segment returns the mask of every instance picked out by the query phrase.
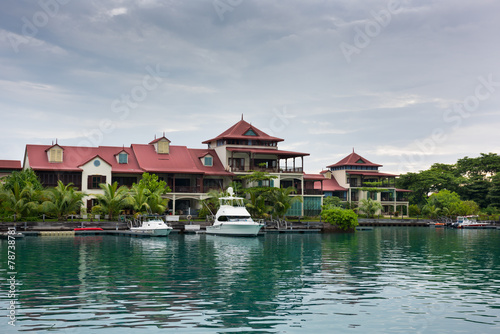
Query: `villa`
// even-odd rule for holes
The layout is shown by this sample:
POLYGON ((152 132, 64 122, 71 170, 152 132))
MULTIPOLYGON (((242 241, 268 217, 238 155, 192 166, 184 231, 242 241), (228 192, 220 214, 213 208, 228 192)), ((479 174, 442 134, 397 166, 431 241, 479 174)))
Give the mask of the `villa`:
MULTIPOLYGON (((286 215, 293 216, 312 216, 320 214, 324 196, 337 196, 343 201, 357 204, 362 198, 371 198, 383 204, 382 213, 400 212, 407 215, 408 210, 407 191, 395 188, 396 175, 378 172, 380 165, 372 163, 354 152, 319 174, 304 174, 304 159, 309 153, 281 150, 277 147, 284 139, 271 136, 242 119, 217 136, 202 142, 208 146, 204 149, 194 149, 172 144, 165 134, 146 144, 133 144, 129 147, 111 146, 87 147, 62 145, 56 142, 49 145, 26 145, 23 168, 33 169, 45 187, 55 187, 60 180, 65 184, 71 183, 87 195, 83 201, 88 211, 97 204, 96 195, 104 193, 99 184, 104 183, 130 187, 139 181, 143 173, 155 174, 169 186, 172 191, 163 196, 169 199, 169 209, 175 214, 191 214, 201 207, 201 201, 207 198, 210 190, 224 191, 233 181, 241 182, 243 187, 262 186, 287 188, 294 187, 297 191, 291 196, 300 196, 303 201, 296 201, 286 215), (239 178, 256 171, 266 172, 274 178, 268 181, 251 182, 239 178)), ((8 167, 21 169, 18 165, 4 163, 8 167)), ((5 169, 0 164, 0 171, 5 169)))
MULTIPOLYGON (((193 149, 182 146, 172 145, 170 140, 163 135, 146 144, 133 144, 129 147, 104 146, 94 147, 66 146, 56 142, 49 145, 26 145, 23 168, 32 168, 46 187, 56 186, 59 180, 66 184, 73 183, 75 187, 87 194, 84 200, 85 207, 89 210, 97 204, 95 195, 104 193, 99 184, 117 182, 119 186, 124 185, 128 187, 139 181, 143 172, 153 173, 166 182, 172 191, 164 196, 170 199, 169 206, 173 213, 188 214, 201 207, 200 201, 206 198, 209 191, 215 189, 220 191, 228 187, 231 182, 238 180, 238 175, 247 175, 257 170, 267 172, 277 178, 262 186, 279 187, 294 186, 297 191, 295 196, 303 196, 303 202, 298 202, 289 210, 289 215, 319 214, 323 195, 314 189, 314 180, 305 178, 303 171, 303 158, 310 154, 279 150, 278 145, 283 139, 270 136, 242 119, 240 121, 219 135, 202 143, 207 144, 207 149, 193 149)), ((254 186, 246 182, 245 187, 254 186)))
POLYGON ((379 168, 383 165, 376 164, 354 152, 354 149, 351 154, 334 164, 327 166, 328 170, 320 172, 327 179, 320 184, 315 184, 315 189, 321 189, 325 196, 337 196, 343 201, 358 205, 360 200, 365 199, 370 199, 380 202, 383 208, 379 213, 387 215, 393 213, 404 215, 408 215, 409 202, 407 196, 410 190, 398 189, 394 186, 397 175, 379 172, 379 168))

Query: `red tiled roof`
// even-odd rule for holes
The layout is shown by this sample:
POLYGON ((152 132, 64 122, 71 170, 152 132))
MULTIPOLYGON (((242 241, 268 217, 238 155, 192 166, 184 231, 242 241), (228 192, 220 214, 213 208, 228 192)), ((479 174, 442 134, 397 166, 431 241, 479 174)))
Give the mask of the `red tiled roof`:
POLYGON ((0 160, 0 169, 18 170, 22 170, 21 161, 15 160, 0 160))
POLYGON ((234 147, 228 147, 227 150, 233 152, 244 152, 249 153, 264 154, 268 154, 277 155, 284 158, 288 157, 307 156, 311 154, 307 153, 295 152, 275 149, 248 148, 234 147))
POLYGON ((375 164, 364 158, 359 155, 353 151, 353 153, 352 153, 346 157, 335 164, 326 167, 328 168, 342 166, 349 166, 354 165, 369 166, 380 167, 383 165, 375 164), (363 163, 359 162, 357 162, 361 160, 363 161, 363 163))
POLYGON ((280 138, 270 136, 242 119, 242 120, 235 124, 225 131, 216 137, 202 142, 203 144, 207 144, 213 141, 221 139, 252 139, 268 141, 272 141, 279 142, 285 140, 280 138), (244 135, 251 129, 256 135, 244 135))
POLYGON ((319 182, 315 182, 314 187, 314 189, 318 190, 329 191, 346 191, 347 189, 339 185, 336 179, 332 176, 331 178, 325 178, 322 183, 322 189, 321 187, 321 183, 319 182))
POLYGON ((206 175, 224 175, 228 176, 233 174, 224 169, 223 163, 219 160, 218 156, 214 150, 200 149, 188 149, 193 161, 195 162, 196 168, 202 172, 206 175), (213 166, 204 166, 200 158, 207 156, 205 155, 209 155, 213 158, 212 160, 213 166))
POLYGON ((157 154, 152 145, 133 144, 132 148, 142 169, 149 172, 166 173, 206 174, 221 175, 233 175, 225 170, 217 155, 214 150, 200 149, 189 149, 184 146, 178 146, 170 145, 170 149, 169 154, 157 154), (204 166, 199 158, 201 153, 209 153, 213 158, 213 167, 204 166))
POLYGON ((98 157, 110 165, 113 173, 141 173, 145 172, 168 173, 207 174, 208 175, 232 175, 230 172, 226 171, 214 150, 200 149, 189 149, 184 146, 176 146, 170 145, 170 154, 157 154, 153 145, 133 144, 130 148, 102 146, 96 147, 84 147, 64 146, 63 163, 49 163, 46 151, 52 147, 48 145, 26 145, 26 154, 30 167, 36 170, 82 171, 81 167, 93 159, 98 157), (213 158, 213 166, 204 166, 199 159, 209 153, 213 158), (128 153, 128 164, 123 164, 118 163, 116 156, 122 152, 128 153))
POLYGON ((63 162, 59 163, 51 163, 48 161, 47 152, 53 145, 26 145, 26 155, 30 167, 35 170, 42 170, 49 171, 53 170, 70 171, 83 171, 80 167, 97 156, 106 161, 111 166, 114 173, 141 173, 145 172, 139 166, 136 160, 133 152, 131 148, 102 146, 96 147, 92 147, 60 146, 64 149, 63 158, 63 162), (123 151, 129 154, 128 164, 121 164, 117 162, 115 155, 123 151))

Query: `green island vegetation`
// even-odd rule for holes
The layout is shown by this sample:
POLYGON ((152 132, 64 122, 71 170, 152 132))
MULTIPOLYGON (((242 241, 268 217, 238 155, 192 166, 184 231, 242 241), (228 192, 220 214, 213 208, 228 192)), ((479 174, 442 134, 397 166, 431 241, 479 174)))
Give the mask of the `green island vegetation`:
MULTIPOLYGON (((168 207, 168 200, 163 197, 170 190, 165 181, 159 180, 157 175, 144 173, 140 181, 129 188, 116 184, 100 184, 102 195, 96 195, 97 203, 89 213, 83 206, 83 200, 86 195, 74 187, 71 183, 66 185, 59 181, 56 187, 44 188, 33 169, 20 170, 0 179, 0 221, 40 221, 43 214, 47 221, 66 221, 71 215, 90 216, 101 215, 116 220, 120 214, 127 213, 137 215, 149 213, 164 214, 168 207)), ((473 158, 465 157, 452 164, 435 163, 427 170, 402 174, 396 180, 396 188, 412 190, 409 194, 409 217, 436 219, 445 217, 452 219, 462 215, 479 215, 482 220, 498 220, 500 211, 500 156, 494 153, 481 153, 479 157, 473 158)), ((230 184, 236 195, 246 198, 245 205, 252 216, 258 219, 275 220, 284 220, 287 212, 296 201, 301 201, 302 197, 294 195, 296 191, 293 187, 279 188, 273 186, 276 176, 260 171, 255 171, 248 175, 240 176, 230 184), (243 182, 251 187, 242 187, 243 182)), ((304 220, 322 221, 335 225, 341 229, 352 230, 358 223, 358 217, 375 218, 381 207, 381 203, 371 199, 362 199, 356 204, 342 201, 336 197, 325 197, 320 215, 316 217, 300 217, 304 220)), ((199 212, 198 219, 204 219, 218 209, 218 198, 225 193, 217 191, 210 191, 199 212)), ((366 183, 361 190, 373 192, 385 191, 379 182, 366 183)))
POLYGON ((473 158, 465 157, 459 160, 454 164, 435 163, 428 170, 400 175, 396 180, 396 187, 406 189, 413 191, 409 195, 409 213, 411 217, 425 217, 429 218, 448 217, 454 217, 464 215, 479 215, 482 220, 498 220, 500 211, 500 156, 494 153, 481 153, 480 157, 473 158))

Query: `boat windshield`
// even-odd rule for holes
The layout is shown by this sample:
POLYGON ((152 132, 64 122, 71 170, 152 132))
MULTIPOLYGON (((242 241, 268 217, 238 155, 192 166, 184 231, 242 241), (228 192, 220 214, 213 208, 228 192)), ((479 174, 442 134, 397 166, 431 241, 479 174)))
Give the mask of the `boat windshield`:
POLYGON ((221 216, 217 219, 220 221, 252 221, 251 218, 251 216, 221 216))

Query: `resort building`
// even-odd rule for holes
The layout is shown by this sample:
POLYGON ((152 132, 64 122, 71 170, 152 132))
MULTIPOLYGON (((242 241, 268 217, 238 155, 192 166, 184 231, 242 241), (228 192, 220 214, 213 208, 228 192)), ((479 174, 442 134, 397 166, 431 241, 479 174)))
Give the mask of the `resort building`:
MULTIPOLYGON (((164 196, 170 199, 169 206, 173 213, 190 214, 200 207, 200 200, 206 199, 208 191, 215 189, 220 191, 226 189, 232 181, 237 181, 239 175, 248 175, 256 171, 266 171, 277 178, 258 186, 281 187, 296 187, 296 196, 302 196, 303 200, 289 210, 289 215, 298 216, 320 214, 323 194, 314 188, 317 177, 312 179, 305 176, 303 171, 304 159, 309 153, 304 153, 279 150, 278 145, 283 139, 270 136, 248 123, 243 119, 219 135, 202 143, 209 145, 206 149, 193 149, 183 146, 171 145, 171 141, 163 135, 147 144, 133 144, 129 147, 102 146, 96 147, 82 147, 61 145, 57 143, 50 145, 26 145, 23 168, 32 168, 39 177, 44 186, 56 186, 59 180, 66 184, 72 182, 74 186, 88 195, 84 200, 86 208, 90 209, 96 204, 95 195, 104 193, 99 184, 117 182, 119 186, 124 185, 129 187, 138 182, 144 172, 153 173, 166 182, 172 191, 164 196)), ((244 188, 255 184, 243 184, 244 188)))
POLYGON ((266 172, 276 178, 265 184, 253 184, 245 183, 242 187, 265 186, 284 188, 293 187, 297 190, 295 196, 302 196, 302 202, 295 202, 294 206, 287 213, 291 216, 317 215, 321 211, 322 199, 322 193, 314 189, 315 179, 307 178, 304 173, 304 157, 310 155, 307 153, 295 152, 278 149, 278 144, 285 139, 270 136, 244 120, 243 116, 240 121, 219 135, 202 143, 209 145, 207 149, 213 149, 217 154, 225 169, 232 173, 237 181, 240 175, 248 175, 256 171, 266 172))
POLYGON ((66 184, 72 182, 74 186, 88 195, 84 201, 86 208, 90 209, 96 204, 95 195, 102 194, 103 190, 99 187, 100 183, 112 183, 117 182, 119 186, 124 185, 130 187, 139 181, 142 174, 146 172, 158 175, 159 179, 166 181, 172 192, 167 194, 173 212, 186 212, 197 206, 191 201, 204 199, 208 191, 213 188, 220 190, 228 186, 232 179, 232 174, 226 171, 218 159, 217 154, 212 150, 188 149, 187 147, 170 145, 170 140, 163 136, 152 141, 148 144, 133 144, 129 147, 113 147, 107 146, 89 147, 64 146, 59 144, 51 145, 27 145, 24 160, 24 168, 32 168, 39 177, 44 186, 56 186, 59 180, 66 184))
POLYGON ((379 168, 383 165, 376 164, 354 152, 338 162, 326 167, 329 169, 321 172, 325 179, 322 183, 315 183, 315 189, 321 190, 325 196, 334 196, 338 197, 343 201, 358 205, 360 200, 370 198, 381 203, 383 208, 380 214, 388 215, 396 213, 403 215, 408 215, 409 202, 407 196, 410 191, 396 188, 395 183, 397 175, 379 172, 379 168))
POLYGON ((15 160, 0 160, 0 179, 11 174, 15 171, 20 171, 22 170, 21 161, 15 160))

